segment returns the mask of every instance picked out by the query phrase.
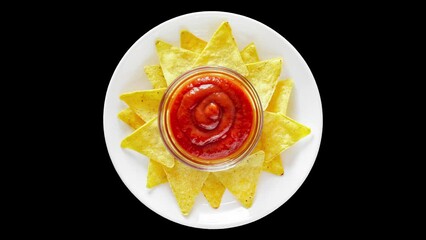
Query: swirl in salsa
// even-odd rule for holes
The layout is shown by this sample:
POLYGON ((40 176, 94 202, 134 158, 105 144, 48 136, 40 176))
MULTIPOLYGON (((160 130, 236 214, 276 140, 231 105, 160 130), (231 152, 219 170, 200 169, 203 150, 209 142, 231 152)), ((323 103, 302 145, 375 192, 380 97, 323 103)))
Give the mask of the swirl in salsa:
POLYGON ((170 127, 176 142, 186 151, 192 155, 202 159, 211 160, 223 158, 229 156, 238 151, 247 139, 252 128, 254 111, 250 100, 246 93, 237 82, 224 76, 212 75, 206 74, 193 79, 189 81, 175 94, 170 106, 170 127))

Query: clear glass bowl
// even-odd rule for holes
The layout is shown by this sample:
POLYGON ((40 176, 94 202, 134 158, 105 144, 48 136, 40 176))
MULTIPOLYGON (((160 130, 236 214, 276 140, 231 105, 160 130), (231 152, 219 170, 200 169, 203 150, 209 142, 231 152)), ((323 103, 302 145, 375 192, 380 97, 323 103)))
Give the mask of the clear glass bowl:
POLYGON ((216 67, 206 66, 193 69, 183 74, 173 81, 166 91, 160 104, 158 122, 161 137, 167 149, 175 158, 183 163, 202 171, 219 171, 228 169, 234 166, 246 157, 252 152, 260 138, 263 124, 263 111, 260 99, 256 91, 250 82, 244 77, 238 73, 230 69, 222 67, 216 67), (240 147, 234 152, 228 156, 217 159, 204 159, 196 156, 188 152, 176 141, 171 129, 170 118, 170 111, 173 101, 183 88, 185 88, 189 82, 201 77, 214 76, 230 79, 243 90, 250 101, 253 112, 252 126, 249 135, 240 147))

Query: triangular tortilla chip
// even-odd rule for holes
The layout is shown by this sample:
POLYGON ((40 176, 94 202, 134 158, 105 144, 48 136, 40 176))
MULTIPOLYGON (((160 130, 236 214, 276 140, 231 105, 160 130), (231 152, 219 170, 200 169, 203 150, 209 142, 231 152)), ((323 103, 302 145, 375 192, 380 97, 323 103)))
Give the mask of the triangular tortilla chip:
POLYGON ((274 92, 267 108, 266 111, 280 113, 286 115, 288 104, 291 94, 293 87, 293 81, 289 79, 282 81, 278 81, 274 92))
POLYGON ((242 59, 236 43, 234 37, 233 37, 231 28, 228 22, 224 22, 216 31, 204 49, 198 57, 194 63, 193 67, 206 66, 221 66, 229 68, 234 70, 238 72, 244 76, 248 76, 248 71, 242 59))
MULTIPOLYGON (((262 166, 263 171, 269 172, 274 174, 277 175, 282 175, 284 174, 284 170, 280 155, 271 160, 273 161, 267 162, 263 161, 263 168, 262 166)), ((259 138, 259 140, 256 146, 252 152, 254 152, 252 153, 262 150, 263 152, 263 145, 261 140, 259 138)))
POLYGON ((163 74, 163 72, 160 65, 148 65, 144 67, 144 71, 146 74, 154 89, 165 88, 167 87, 167 84, 163 74))
POLYGON ((171 168, 163 167, 166 174, 172 190, 178 203, 180 209, 183 215, 188 215, 193 207, 196 198, 200 192, 203 185, 208 176, 209 172, 200 171, 186 165, 176 160, 174 166, 175 167, 171 168))
POLYGON ((124 139, 121 143, 121 148, 128 148, 136 151, 158 162, 167 167, 173 167, 174 163, 174 159, 171 154, 167 151, 161 138, 159 130, 157 121, 157 117, 155 117, 136 130, 131 134, 124 139))
POLYGON ((284 169, 280 154, 268 162, 264 162, 263 165, 263 170, 267 172, 269 172, 273 174, 278 175, 280 176, 284 174, 284 169))
POLYGON ((186 30, 182 30, 180 36, 180 40, 181 48, 189 50, 197 53, 201 53, 207 44, 207 42, 199 38, 190 32, 186 30))
POLYGON ((119 119, 126 123, 134 129, 136 129, 143 125, 145 123, 134 111, 129 108, 127 108, 121 111, 120 111, 118 115, 119 119))
POLYGON ((253 63, 255 62, 259 62, 260 60, 255 46, 254 43, 251 43, 245 47, 241 52, 241 56, 245 64, 253 63))
POLYGON ((201 190, 211 207, 216 208, 220 207, 222 197, 226 189, 224 186, 217 178, 214 174, 210 173, 203 186, 201 190))
POLYGON ((286 116, 280 113, 272 113, 265 111, 264 114, 263 130, 262 131, 261 139, 265 153, 265 162, 272 161, 275 157, 288 148, 304 137, 310 134, 311 131, 310 128, 305 126, 286 116))
POLYGON ((163 165, 162 165, 156 161, 150 159, 148 167, 147 182, 146 186, 147 188, 151 188, 160 184, 167 182, 167 177, 163 169, 163 165))
MULTIPOLYGON (((160 184, 167 182, 167 178, 163 169, 163 165, 155 161, 151 160, 150 161, 148 166, 147 181, 147 185, 146 183, 147 188, 151 188, 160 184)), ((119 118, 126 123, 135 129, 136 129, 143 125, 145 122, 129 108, 126 108, 119 113, 119 118)))
POLYGON ((171 44, 159 40, 156 43, 157 54, 159 58, 161 67, 165 78, 168 86, 179 76, 190 69, 198 55, 198 54, 188 50, 172 46, 171 44))
POLYGON ((225 171, 215 172, 214 173, 219 180, 240 202, 244 207, 249 208, 252 204, 255 196, 257 183, 261 172, 264 159, 264 151, 259 151, 249 156, 243 160, 235 167, 225 171))
POLYGON ((246 65, 249 71, 247 78, 252 84, 256 90, 259 96, 262 103, 262 106, 264 110, 266 109, 272 96, 277 83, 278 77, 280 76, 282 65, 282 58, 275 58, 269 60, 248 64, 246 65))
POLYGON ((160 89, 142 90, 121 94, 120 99, 122 100, 141 118, 145 121, 148 121, 157 116, 160 103, 166 89, 165 87, 160 89))

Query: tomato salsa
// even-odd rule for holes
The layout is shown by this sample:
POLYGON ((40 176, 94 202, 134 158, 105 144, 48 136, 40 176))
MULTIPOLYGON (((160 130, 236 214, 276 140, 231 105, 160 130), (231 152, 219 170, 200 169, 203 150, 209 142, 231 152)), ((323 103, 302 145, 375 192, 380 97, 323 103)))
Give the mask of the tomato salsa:
POLYGON ((247 139, 252 128, 254 110, 250 100, 246 93, 239 84, 224 76, 215 76, 207 73, 185 83, 170 104, 170 126, 176 142, 187 152, 199 158, 210 160, 224 158, 236 152, 243 144, 247 139))
POLYGON ((263 121, 263 113, 260 100, 254 88, 246 78, 227 68, 206 66, 193 69, 183 74, 170 84, 164 95, 160 104, 159 117, 159 125, 160 135, 166 147, 175 159, 200 170, 213 171, 218 171, 230 168, 249 155, 256 145, 260 137, 263 121))

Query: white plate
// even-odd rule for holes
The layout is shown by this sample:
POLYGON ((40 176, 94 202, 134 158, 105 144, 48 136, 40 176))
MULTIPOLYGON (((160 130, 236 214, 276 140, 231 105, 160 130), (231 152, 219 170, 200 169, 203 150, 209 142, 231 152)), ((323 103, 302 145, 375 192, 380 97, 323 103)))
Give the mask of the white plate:
POLYGON ((174 222, 193 227, 213 229, 226 228, 243 225, 257 220, 267 215, 282 205, 294 194, 304 181, 312 168, 319 149, 322 132, 322 110, 319 92, 312 74, 306 63, 298 52, 289 42, 276 32, 262 23, 244 16, 223 12, 198 12, 177 17, 163 23, 154 28, 141 37, 127 52, 121 60, 114 72, 107 91, 104 108, 104 130, 107 147, 114 167, 125 184, 134 195, 146 206, 158 214, 174 222), (201 193, 199 196, 189 216, 182 216, 175 199, 168 184, 163 184, 150 190, 146 188, 146 180, 148 160, 145 156, 120 147, 121 140, 131 133, 132 129, 118 119, 117 114, 127 106, 119 100, 119 95, 125 92, 152 88, 142 68, 146 65, 159 63, 155 50, 155 40, 162 39, 179 47, 179 34, 182 29, 187 29, 207 41, 222 21, 228 21, 232 28, 235 39, 241 49, 251 42, 255 43, 261 60, 280 56, 284 59, 284 66, 281 75, 281 80, 290 77, 294 80, 294 88, 290 101, 289 116, 311 128, 311 134, 283 153, 285 172, 284 176, 278 176, 263 172, 259 180, 256 197, 251 208, 247 209, 241 206, 233 196, 226 190, 219 209, 212 209, 201 193))

